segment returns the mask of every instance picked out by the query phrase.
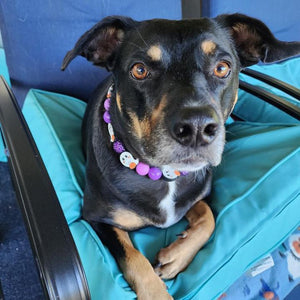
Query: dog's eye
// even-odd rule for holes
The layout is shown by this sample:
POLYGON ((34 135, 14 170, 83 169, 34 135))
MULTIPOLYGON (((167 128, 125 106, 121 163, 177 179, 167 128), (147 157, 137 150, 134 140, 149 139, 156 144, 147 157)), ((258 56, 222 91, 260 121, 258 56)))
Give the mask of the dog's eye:
POLYGON ((222 61, 217 64, 214 69, 214 75, 218 77, 219 78, 226 78, 230 74, 231 70, 229 63, 222 61))
POLYGON ((141 63, 137 63, 132 67, 131 72, 130 72, 133 77, 134 78, 138 80, 142 80, 146 78, 149 74, 149 72, 145 65, 141 63))

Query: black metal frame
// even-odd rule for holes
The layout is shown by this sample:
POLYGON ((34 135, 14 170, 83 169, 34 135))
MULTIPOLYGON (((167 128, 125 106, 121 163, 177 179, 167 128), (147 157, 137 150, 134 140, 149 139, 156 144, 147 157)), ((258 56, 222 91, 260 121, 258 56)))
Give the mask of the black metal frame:
MULTIPOLYGON (((91 299, 86 279, 79 256, 68 226, 51 182, 36 146, 16 101, 10 89, 1 76, 0 78, 0 122, 2 131, 7 149, 11 173, 19 203, 25 222, 44 288, 46 298, 51 299, 75 300, 80 299, 91 299)), ((265 90, 241 81, 240 88, 274 105, 300 120, 300 109, 286 100, 271 94, 265 90)), ((246 69, 245 74, 261 79, 287 92, 291 90, 277 80, 255 71, 246 69)), ((292 95, 300 95, 300 90, 293 87, 292 95)))
POLYGON ((202 13, 202 1, 200 0, 181 0, 182 16, 183 19, 198 19, 201 17, 202 13))
POLYGON ((4 300, 4 297, 1 284, 1 280, 0 282, 0 300, 4 300))
POLYGON ((275 78, 260 72, 256 71, 252 69, 247 68, 243 70, 240 72, 268 84, 283 91, 284 92, 297 99, 298 100, 300 100, 300 90, 297 88, 287 83, 275 78))
POLYGON ((18 105, 10 89, 1 75, 0 80, 0 122, 5 144, 8 150, 8 160, 12 178, 31 244, 40 274, 42 285, 47 299, 61 299, 65 300, 90 299, 89 291, 84 271, 74 242, 50 179, 31 134, 18 105))
MULTIPOLYGON (((290 102, 283 98, 273 94, 265 89, 257 86, 252 85, 244 81, 240 80, 239 88, 243 90, 271 104, 285 112, 293 117, 298 120, 300 120, 300 107, 290 102)), ((254 70, 246 68, 241 72, 253 78, 257 79, 270 85, 280 90, 293 97, 297 100, 300 100, 300 90, 297 88, 282 81, 270 76, 254 70)))

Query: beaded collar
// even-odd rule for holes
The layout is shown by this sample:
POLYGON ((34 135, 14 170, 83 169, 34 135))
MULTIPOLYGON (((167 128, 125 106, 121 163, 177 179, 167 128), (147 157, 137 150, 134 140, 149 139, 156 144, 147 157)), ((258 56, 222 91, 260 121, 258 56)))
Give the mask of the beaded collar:
POLYGON ((162 168, 155 167, 139 161, 139 159, 134 158, 132 154, 126 150, 124 146, 121 141, 116 139, 111 121, 110 115, 109 111, 111 103, 111 95, 113 90, 113 86, 110 86, 106 98, 104 102, 104 107, 105 111, 103 115, 103 120, 107 123, 109 136, 110 136, 110 140, 113 145, 113 150, 119 154, 119 158, 122 165, 126 167, 136 171, 140 176, 148 176, 152 180, 157 181, 155 180, 163 179, 168 181, 172 181, 179 177, 179 176, 183 176, 187 175, 187 172, 182 172, 178 171, 167 165, 162 166, 162 168))

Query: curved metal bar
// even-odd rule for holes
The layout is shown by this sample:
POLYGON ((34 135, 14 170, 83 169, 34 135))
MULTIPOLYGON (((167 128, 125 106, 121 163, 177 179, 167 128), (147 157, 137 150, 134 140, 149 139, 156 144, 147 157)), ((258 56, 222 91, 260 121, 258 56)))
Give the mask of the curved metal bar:
POLYGON ((247 68, 245 69, 240 72, 254 78, 266 83, 284 92, 297 99, 298 100, 300 100, 300 89, 297 88, 287 83, 273 77, 257 71, 247 68))
POLYGON ((32 247, 37 263, 45 293, 46 299, 58 299, 69 300, 90 299, 90 295, 85 275, 78 252, 58 200, 50 179, 37 148, 17 103, 11 91, 1 75, 0 82, 0 122, 6 146, 9 154, 8 160, 10 167, 13 181, 32 247))
POLYGON ((285 99, 271 93, 262 88, 255 86, 240 80, 239 87, 243 90, 271 104, 285 112, 298 120, 300 120, 300 107, 297 106, 286 100, 285 99))

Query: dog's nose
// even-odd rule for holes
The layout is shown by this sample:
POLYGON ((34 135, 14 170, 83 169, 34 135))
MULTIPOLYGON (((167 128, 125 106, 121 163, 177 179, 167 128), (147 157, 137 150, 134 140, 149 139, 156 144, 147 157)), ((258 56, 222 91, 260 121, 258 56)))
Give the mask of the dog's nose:
POLYGON ((214 109, 209 107, 204 107, 200 108, 188 108, 184 109, 178 114, 173 123, 172 132, 173 137, 181 144, 185 146, 189 146, 194 147, 207 145, 213 142, 217 135, 219 127, 219 119, 214 109))

